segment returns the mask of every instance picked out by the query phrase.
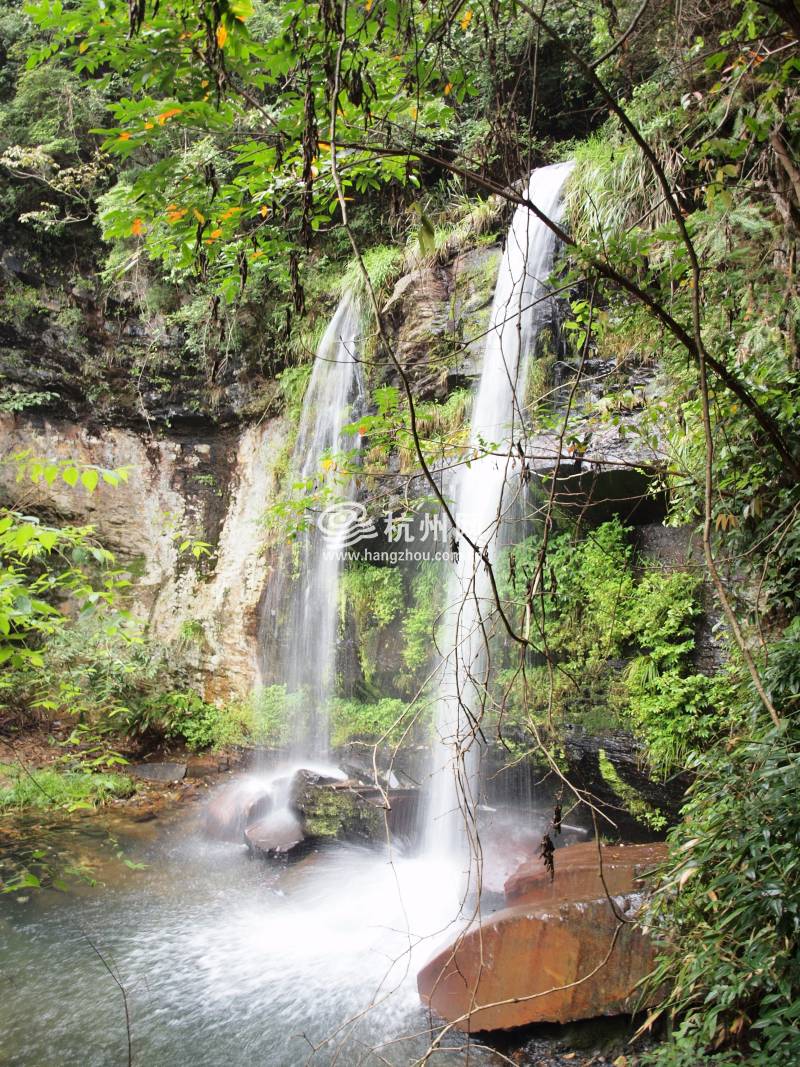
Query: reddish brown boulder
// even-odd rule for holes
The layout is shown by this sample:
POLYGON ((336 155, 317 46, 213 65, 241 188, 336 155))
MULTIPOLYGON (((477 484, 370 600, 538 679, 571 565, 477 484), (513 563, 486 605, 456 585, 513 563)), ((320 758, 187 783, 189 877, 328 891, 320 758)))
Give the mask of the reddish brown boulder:
POLYGON ((651 970, 653 951, 648 936, 637 923, 619 922, 618 914, 632 919, 641 905, 641 872, 663 856, 663 846, 636 846, 603 850, 606 881, 614 898, 614 908, 607 899, 597 872, 597 852, 594 843, 594 869, 589 866, 586 845, 570 846, 556 852, 556 876, 552 886, 546 873, 541 878, 536 864, 527 864, 506 883, 516 902, 468 929, 452 944, 435 956, 418 975, 418 987, 423 1003, 464 1032, 505 1029, 536 1022, 565 1022, 628 1011, 636 1000, 635 985, 651 970))
POLYGON ((666 845, 662 843, 639 845, 603 846, 601 850, 602 860, 602 878, 597 843, 587 842, 556 850, 554 857, 555 872, 552 881, 540 858, 525 862, 505 881, 505 896, 508 904, 565 902, 605 897, 606 890, 612 895, 635 892, 641 889, 645 883, 645 875, 666 858, 666 845))

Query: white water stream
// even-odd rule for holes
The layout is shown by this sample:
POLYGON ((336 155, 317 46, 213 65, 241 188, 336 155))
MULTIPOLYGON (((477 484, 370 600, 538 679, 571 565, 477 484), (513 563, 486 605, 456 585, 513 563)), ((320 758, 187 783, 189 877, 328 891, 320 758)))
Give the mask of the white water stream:
MULTIPOLYGON (((503 529, 525 491, 515 453, 515 444, 525 437, 524 401, 530 360, 540 328, 551 319, 552 301, 546 284, 553 265, 556 240, 551 230, 522 205, 515 212, 507 239, 496 285, 479 382, 472 409, 470 447, 481 457, 461 469, 452 493, 456 520, 464 533, 494 562, 503 540, 503 529)), ((500 624, 485 562, 461 538, 459 562, 449 583, 443 647, 449 652, 443 670, 436 721, 439 744, 435 750, 430 802, 426 815, 427 849, 436 856, 455 855, 465 864, 470 863, 465 844, 479 799, 480 753, 477 726, 482 717, 490 680, 486 646, 500 624)), ((531 174, 527 197, 551 219, 559 218, 562 188, 572 166, 571 162, 539 168, 531 174)))
MULTIPOLYGON (((286 686, 287 692, 300 698, 291 705, 293 734, 289 742, 293 755, 324 761, 329 751, 328 708, 333 689, 341 565, 335 539, 323 537, 313 514, 291 548, 291 561, 287 557, 270 582, 261 635, 269 657, 262 674, 286 686)), ((330 489, 331 501, 351 498, 353 486, 339 471, 333 457, 354 447, 352 438, 343 432, 364 400, 363 377, 358 359, 361 319, 357 299, 349 292, 341 300, 318 347, 311 376, 303 401, 302 412, 290 468, 290 478, 299 488, 295 495, 307 497, 319 489, 330 489)))

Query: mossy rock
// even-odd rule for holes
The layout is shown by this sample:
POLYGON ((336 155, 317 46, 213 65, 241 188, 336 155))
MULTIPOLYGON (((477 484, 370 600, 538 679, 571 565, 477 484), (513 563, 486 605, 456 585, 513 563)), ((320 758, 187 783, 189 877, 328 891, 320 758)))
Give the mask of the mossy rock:
POLYGON ((303 817, 305 837, 342 841, 349 840, 371 841, 380 839, 384 832, 384 820, 381 808, 365 796, 354 786, 313 775, 308 772, 300 772, 296 777, 292 790, 292 807, 303 817))

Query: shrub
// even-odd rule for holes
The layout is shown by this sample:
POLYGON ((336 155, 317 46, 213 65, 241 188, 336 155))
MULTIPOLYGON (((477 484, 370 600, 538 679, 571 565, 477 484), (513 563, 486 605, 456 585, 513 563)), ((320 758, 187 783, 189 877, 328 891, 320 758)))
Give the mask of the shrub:
POLYGON ((407 711, 406 701, 392 698, 383 698, 374 703, 363 703, 355 700, 341 699, 334 700, 331 709, 332 743, 336 745, 342 745, 353 739, 376 740, 383 738, 391 743, 399 741, 414 714, 413 710, 407 711))
POLYGON ((109 773, 91 773, 83 771, 63 771, 51 769, 28 771, 17 765, 0 766, 0 811, 29 808, 65 808, 70 811, 95 807, 112 798, 131 796, 135 789, 134 783, 124 775, 109 773))
POLYGON ((796 800, 800 786, 800 733, 795 722, 782 729, 759 730, 752 738, 741 738, 727 751, 717 748, 697 761, 698 778, 690 791, 683 822, 670 834, 670 858, 647 921, 653 924, 660 957, 648 986, 663 993, 655 1014, 666 1014, 677 1027, 670 1044, 654 1052, 651 1062, 661 1067, 710 1062, 705 1056, 724 1043, 739 1051, 721 1059, 724 1064, 745 1062, 752 1067, 789 1067, 800 1061, 800 957, 798 950, 800 927, 800 812, 796 800))

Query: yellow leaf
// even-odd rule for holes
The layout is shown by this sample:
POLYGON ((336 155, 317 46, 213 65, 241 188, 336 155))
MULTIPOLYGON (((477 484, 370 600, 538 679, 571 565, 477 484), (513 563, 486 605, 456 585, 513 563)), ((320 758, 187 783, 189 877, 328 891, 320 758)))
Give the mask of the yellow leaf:
POLYGON ((471 23, 473 16, 472 10, 468 9, 460 21, 460 23, 462 30, 466 31, 471 23))
POLYGON ((193 210, 193 214, 196 219, 201 225, 205 224, 206 220, 205 218, 198 209, 194 208, 193 210))
POLYGON ((226 27, 220 23, 217 28, 216 33, 216 38, 217 44, 220 49, 223 49, 229 36, 226 27))
POLYGON ((265 218, 269 212, 269 208, 265 205, 261 204, 260 211, 261 216, 265 218))
POLYGON ((693 866, 688 866, 683 871, 678 881, 679 888, 683 888, 692 876, 697 873, 699 867, 693 866))
POLYGON ((80 43, 78 51, 82 54, 88 50, 89 45, 88 41, 85 40, 80 43))
POLYGON ((153 123, 148 121, 144 125, 145 130, 150 130, 154 128, 154 124, 153 123))
POLYGON ((452 91, 452 87, 453 89, 452 83, 448 83, 445 85, 444 90, 444 95, 449 95, 452 91))
POLYGON ((157 120, 158 124, 163 126, 169 118, 173 117, 181 112, 181 108, 177 107, 173 107, 166 110, 157 116, 157 120))

